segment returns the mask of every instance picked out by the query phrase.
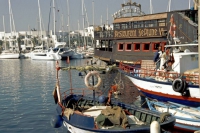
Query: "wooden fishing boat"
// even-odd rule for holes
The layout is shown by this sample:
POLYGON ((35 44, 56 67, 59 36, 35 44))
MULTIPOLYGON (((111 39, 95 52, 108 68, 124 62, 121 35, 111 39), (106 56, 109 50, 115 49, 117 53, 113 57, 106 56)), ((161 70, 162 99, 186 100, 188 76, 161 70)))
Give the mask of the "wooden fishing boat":
POLYGON ((57 115, 53 118, 51 123, 53 127, 57 128, 63 125, 67 128, 67 130, 73 133, 77 132, 86 133, 108 132, 109 133, 125 132, 144 133, 150 132, 150 124, 155 121, 158 122, 162 130, 172 129, 175 122, 175 118, 168 113, 156 113, 152 111, 146 110, 148 109, 139 108, 133 105, 120 102, 109 97, 102 95, 95 97, 95 91, 98 90, 102 80, 100 76, 99 72, 104 71, 109 72, 117 66, 113 66, 99 67, 90 66, 72 67, 74 66, 66 67, 59 67, 57 63, 57 81, 56 86, 53 93, 55 101, 57 105, 56 111, 57 115), (71 69, 75 69, 82 72, 86 72, 87 74, 85 77, 85 84, 88 89, 72 89, 72 85, 70 81, 70 86, 65 92, 61 93, 61 88, 58 73, 60 69, 63 70, 67 70, 71 76, 71 69), (97 83, 89 83, 90 78, 97 78, 97 83))
POLYGON ((187 131, 188 132, 192 132, 200 130, 200 110, 199 108, 195 108, 179 104, 171 102, 161 102, 154 99, 153 100, 151 99, 145 98, 148 106, 150 110, 158 112, 168 112, 172 114, 176 118, 176 122, 174 127, 179 130, 187 131))
POLYGON ((174 51, 177 47, 184 49, 183 47, 197 47, 198 44, 178 44, 176 45, 166 45, 166 47, 170 47, 173 50, 174 62, 170 71, 158 70, 155 69, 155 65, 152 60, 148 61, 142 60, 140 61, 140 65, 133 65, 122 63, 120 63, 119 67, 119 71, 125 74, 142 93, 146 96, 150 98, 159 100, 160 101, 169 101, 181 104, 195 107, 199 107, 200 106, 200 102, 199 79, 199 75, 198 71, 195 71, 198 66, 198 52, 191 52, 186 49, 183 51, 174 51))

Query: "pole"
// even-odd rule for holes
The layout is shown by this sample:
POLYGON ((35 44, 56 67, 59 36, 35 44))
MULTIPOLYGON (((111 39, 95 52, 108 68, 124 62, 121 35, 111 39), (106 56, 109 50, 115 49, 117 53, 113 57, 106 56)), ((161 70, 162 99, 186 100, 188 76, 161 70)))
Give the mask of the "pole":
POLYGON ((82 9, 83 23, 83 30, 84 44, 84 51, 86 46, 85 33, 85 21, 84 10, 84 6, 83 8, 84 4, 84 0, 82 0, 82 9))
MULTIPOLYGON (((95 101, 95 95, 95 90, 93 90, 93 102, 94 100, 95 101)), ((94 76, 92 76, 92 81, 94 87, 94 76)), ((91 59, 91 65, 93 65, 93 59, 91 59)), ((94 101, 94 104, 95 106, 95 104, 96 103, 94 101)))
POLYGON ((92 46, 94 49, 94 31, 95 27, 94 22, 94 1, 92 2, 93 12, 93 27, 92 40, 92 46))
MULTIPOLYGON (((197 0, 198 12, 198 52, 200 56, 200 0, 197 0)), ((199 74, 200 72, 200 58, 198 58, 198 61, 199 65, 198 63, 199 67, 199 74)), ((200 84, 200 77, 199 79, 199 86, 200 84)), ((200 90, 200 89, 199 88, 199 90, 200 90)))
POLYGON ((71 47, 71 45, 70 42, 71 44, 70 39, 70 23, 69 18, 70 20, 69 11, 69 0, 67 0, 67 4, 68 12, 68 31, 69 37, 68 35, 69 41, 69 47, 71 47))
POLYGON ((53 0, 53 18, 54 30, 54 35, 56 35, 55 30, 56 32, 55 21, 55 1, 53 0))

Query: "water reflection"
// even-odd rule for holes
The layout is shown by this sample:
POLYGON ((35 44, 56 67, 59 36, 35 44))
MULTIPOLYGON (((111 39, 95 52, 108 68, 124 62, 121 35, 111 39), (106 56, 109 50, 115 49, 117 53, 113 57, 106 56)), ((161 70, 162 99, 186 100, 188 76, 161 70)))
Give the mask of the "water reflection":
MULTIPOLYGON (((1 111, 0 118, 0 132, 21 132, 19 133, 27 132, 31 133, 40 132, 46 132, 50 133, 59 132, 66 132, 66 130, 62 128, 56 129, 52 128, 50 124, 50 118, 55 112, 56 105, 55 104, 52 96, 52 92, 55 86, 56 80, 56 73, 55 69, 56 61, 37 61, 26 59, 22 60, 0 60, 0 67, 1 65, 0 73, 1 77, 0 78, 0 102, 1 106, 0 107, 1 111)), ((85 64, 87 60, 70 60, 70 65, 75 66, 79 66, 85 64)), ((59 75, 63 83, 69 83, 68 72, 63 72, 59 74, 59 75)), ((82 84, 83 86, 83 82, 80 82, 73 78, 73 83, 77 84, 77 88, 82 84)), ((76 78, 80 78, 76 71, 71 71, 72 76, 76 78)), ((70 66, 64 61, 59 61, 60 66, 70 66)), ((63 85, 63 89, 67 89, 65 85, 63 85)))

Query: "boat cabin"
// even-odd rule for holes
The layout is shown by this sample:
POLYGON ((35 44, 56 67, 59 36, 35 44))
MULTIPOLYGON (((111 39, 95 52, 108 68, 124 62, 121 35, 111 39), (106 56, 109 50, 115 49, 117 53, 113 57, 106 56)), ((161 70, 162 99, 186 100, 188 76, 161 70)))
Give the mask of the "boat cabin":
POLYGON ((198 68, 198 52, 192 52, 188 49, 187 48, 191 47, 199 49, 198 48, 198 44, 182 44, 178 45, 167 45, 166 48, 169 47, 174 51, 172 51, 173 53, 174 59, 175 61, 172 66, 173 71, 180 73, 183 73, 189 70, 195 69, 198 68))

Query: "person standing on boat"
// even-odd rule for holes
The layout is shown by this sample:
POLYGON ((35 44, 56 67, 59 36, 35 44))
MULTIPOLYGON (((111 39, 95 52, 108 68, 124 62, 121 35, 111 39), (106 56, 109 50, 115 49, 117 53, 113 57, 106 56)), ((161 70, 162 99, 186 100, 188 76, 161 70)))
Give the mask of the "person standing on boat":
POLYGON ((168 60, 163 64, 162 69, 163 70, 166 72, 171 71, 172 70, 172 66, 173 62, 170 60, 168 60))
POLYGON ((157 51, 156 52, 154 56, 154 64, 156 64, 156 70, 158 70, 160 66, 160 62, 161 62, 160 58, 162 54, 162 48, 163 47, 159 46, 157 51))
POLYGON ((166 61, 170 60, 170 48, 166 48, 164 53, 161 55, 160 62, 160 69, 161 71, 164 64, 165 62, 166 64, 166 61))

